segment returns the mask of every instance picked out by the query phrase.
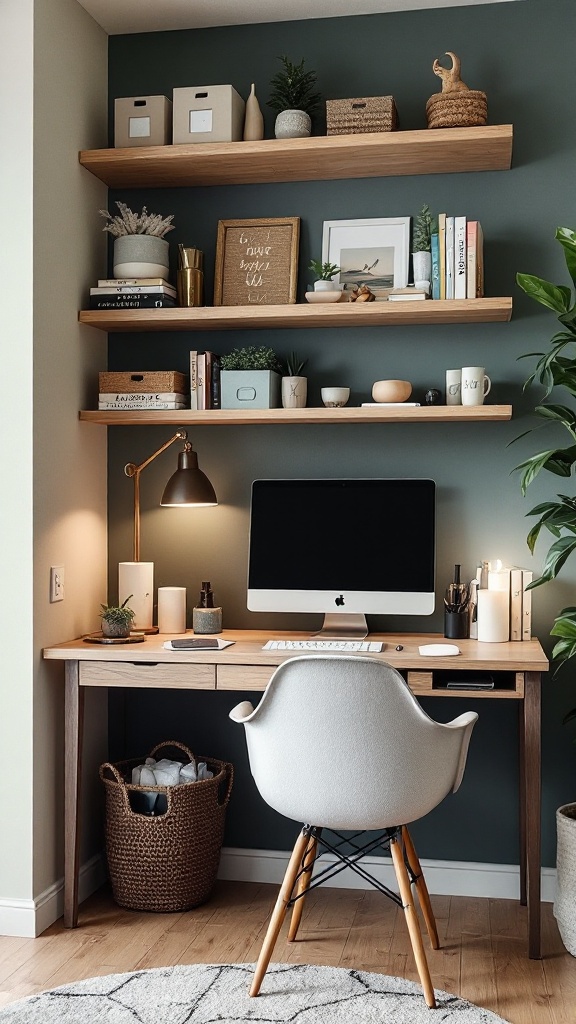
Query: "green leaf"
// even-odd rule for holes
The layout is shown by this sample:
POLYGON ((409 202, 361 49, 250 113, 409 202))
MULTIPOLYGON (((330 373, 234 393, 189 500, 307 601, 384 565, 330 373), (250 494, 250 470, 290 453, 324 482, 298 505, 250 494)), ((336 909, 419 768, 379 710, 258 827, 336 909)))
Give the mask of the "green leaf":
POLYGON ((536 276, 521 273, 517 273, 516 278, 517 283, 528 296, 551 309, 559 314, 564 314, 570 309, 572 296, 569 288, 565 286, 558 286, 536 276))
POLYGON ((514 468, 514 470, 523 470, 521 478, 521 489, 524 496, 528 487, 542 469, 545 468, 550 458, 555 455, 556 450, 552 449, 530 457, 514 468))
POLYGON ((554 542, 548 551, 541 576, 537 583, 548 582, 556 577, 570 555, 576 548, 576 537, 570 536, 563 537, 554 542))
POLYGON ((535 413, 542 417, 562 423, 574 438, 576 438, 576 413, 568 407, 549 403, 544 405, 539 405, 535 407, 535 413))
POLYGON ((576 284, 576 232, 566 227, 559 227, 556 231, 555 237, 563 247, 567 268, 573 282, 576 284))

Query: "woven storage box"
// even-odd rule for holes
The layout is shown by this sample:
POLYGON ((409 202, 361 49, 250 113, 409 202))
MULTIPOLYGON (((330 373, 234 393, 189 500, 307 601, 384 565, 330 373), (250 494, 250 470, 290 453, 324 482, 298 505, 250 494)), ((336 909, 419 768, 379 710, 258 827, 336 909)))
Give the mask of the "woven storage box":
POLYGON ((188 394, 188 382, 186 374, 176 371, 147 371, 115 372, 101 371, 99 375, 99 393, 121 392, 126 393, 144 393, 148 392, 188 394))
MULTIPOLYGON (((143 757, 100 766, 100 776, 106 789, 106 850, 113 895, 118 904, 129 909, 156 912, 182 911, 199 905, 208 899, 217 875, 224 830, 225 815, 233 780, 233 765, 222 761, 199 757, 215 775, 212 779, 166 787, 138 786, 130 784, 132 769, 145 761, 143 757), (166 794, 167 808, 166 813, 153 817, 132 811, 129 792, 144 794, 155 792, 166 794)), ((150 753, 151 758, 163 747, 174 747, 184 752, 188 760, 197 761, 190 750, 179 742, 169 741, 156 746, 150 753)))
POLYGON ((462 90, 451 92, 441 92, 432 95, 427 102, 426 109, 428 128, 459 127, 467 127, 482 126, 487 123, 487 98, 485 93, 477 90, 462 90))
POLYGON ((380 97, 365 97, 326 101, 327 121, 327 135, 334 135, 393 131, 397 129, 398 123, 397 113, 394 99, 391 95, 380 97))

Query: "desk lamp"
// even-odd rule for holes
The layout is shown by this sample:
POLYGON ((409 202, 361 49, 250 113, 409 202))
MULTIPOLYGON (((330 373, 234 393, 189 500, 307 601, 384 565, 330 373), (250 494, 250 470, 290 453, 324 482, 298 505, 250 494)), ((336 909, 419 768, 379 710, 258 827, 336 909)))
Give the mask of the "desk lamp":
POLYGON ((141 562, 140 557, 140 474, 151 462, 177 440, 184 440, 184 446, 178 457, 178 467, 165 486, 160 505, 171 507, 176 506, 191 507, 214 506, 218 504, 213 487, 206 475, 199 469, 197 455, 193 450, 186 431, 180 428, 171 438, 140 464, 129 463, 124 466, 124 473, 134 481, 133 562, 119 562, 119 604, 130 596, 130 606, 135 613, 134 628, 149 633, 155 633, 159 630, 152 625, 153 615, 153 562, 141 562))

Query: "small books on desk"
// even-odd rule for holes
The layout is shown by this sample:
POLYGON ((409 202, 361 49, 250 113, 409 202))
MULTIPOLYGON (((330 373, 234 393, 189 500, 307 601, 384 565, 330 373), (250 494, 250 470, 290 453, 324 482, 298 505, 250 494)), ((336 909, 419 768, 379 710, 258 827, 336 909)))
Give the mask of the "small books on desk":
POLYGON ((191 650, 222 650, 234 643, 234 641, 218 639, 214 637, 190 636, 186 637, 181 637, 163 642, 163 648, 170 651, 191 650))

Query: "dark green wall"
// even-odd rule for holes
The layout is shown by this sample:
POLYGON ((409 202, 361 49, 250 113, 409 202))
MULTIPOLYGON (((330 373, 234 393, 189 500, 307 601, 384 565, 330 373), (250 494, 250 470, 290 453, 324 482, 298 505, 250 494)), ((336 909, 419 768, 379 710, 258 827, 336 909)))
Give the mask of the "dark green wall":
MULTIPOLYGON (((228 627, 283 628, 282 616, 249 614, 245 607, 248 506, 251 480, 267 476, 431 476, 437 481, 439 517, 437 591, 441 595, 455 561, 470 578, 479 559, 498 557, 539 570, 543 550, 532 560, 525 543, 527 509, 556 492, 554 477, 535 482, 528 500, 521 497, 513 465, 550 439, 543 434, 506 446, 528 427, 533 395, 521 391, 532 363, 516 361, 522 353, 540 350, 555 331, 556 321, 525 298, 514 283, 517 270, 567 280, 554 228, 576 223, 574 176, 576 125, 573 91, 576 8, 572 0, 527 0, 475 7, 206 30, 119 36, 110 38, 110 103, 118 96, 167 94, 176 86, 232 83, 245 98, 253 80, 272 136, 273 114, 264 106, 281 52, 316 69, 324 98, 394 94, 402 129, 425 128, 425 100, 441 86, 431 69, 433 58, 449 48, 461 56, 463 80, 488 94, 490 123, 514 123, 514 154, 512 171, 200 189, 111 191, 109 199, 175 216, 176 230, 169 235, 173 256, 179 241, 205 251, 207 297, 211 296, 218 219, 297 215, 302 219, 300 299, 308 282, 306 266, 321 250, 322 222, 326 219, 414 215, 423 205, 480 220, 484 228, 487 295, 514 295, 514 318, 509 324, 331 330, 113 335, 108 349, 111 369, 186 369, 191 347, 224 353, 237 345, 268 343, 283 357, 294 348, 308 358, 310 404, 318 404, 321 384, 350 384, 353 404, 368 398, 373 380, 388 377, 411 379, 418 398, 430 386, 442 387, 446 367, 483 363, 493 380, 492 401, 513 403, 514 421, 500 424, 225 427, 199 428, 191 432, 202 465, 214 484, 221 502, 217 510, 162 510, 156 505, 176 455, 161 456, 142 476, 142 558, 156 561, 156 585, 186 585, 191 605, 202 579, 211 579, 228 627)), ((225 842, 240 846, 287 847, 295 828, 263 806, 248 775, 242 731, 228 721, 227 712, 242 695, 159 694, 130 692, 112 711, 113 756, 138 756, 161 738, 180 737, 204 754, 235 760, 238 769, 225 842)), ((463 789, 416 829, 423 857, 517 863, 516 707, 477 701, 480 714, 463 789)), ((572 674, 544 684, 543 863, 554 863, 554 809, 575 795, 573 739, 560 720, 574 698, 572 674)), ((131 485, 122 472, 125 461, 141 461, 169 436, 169 428, 110 430, 110 595, 116 591, 116 564, 131 552, 131 485)), ((534 628, 545 644, 556 609, 574 602, 574 566, 556 583, 535 593, 534 628)), ((442 630, 441 607, 430 620, 371 619, 372 629, 442 630)), ((475 702, 433 701, 429 712, 446 721, 475 702)), ((370 558, 370 546, 387 544, 384 536, 357 540, 359 553, 370 558)), ((290 557, 290 536, 278 536, 277 558, 290 557)), ((316 617, 294 617, 294 628, 316 627, 316 617)))

